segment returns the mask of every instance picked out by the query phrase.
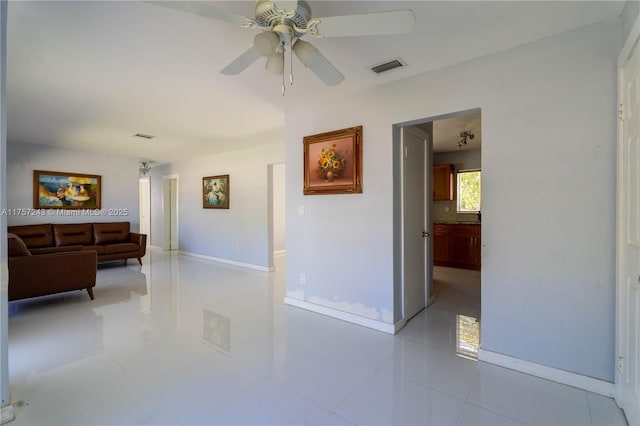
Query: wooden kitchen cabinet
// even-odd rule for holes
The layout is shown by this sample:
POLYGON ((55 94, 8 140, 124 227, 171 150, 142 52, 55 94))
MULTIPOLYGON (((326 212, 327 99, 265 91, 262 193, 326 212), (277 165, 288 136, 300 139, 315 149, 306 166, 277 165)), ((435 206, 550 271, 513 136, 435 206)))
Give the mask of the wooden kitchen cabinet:
POLYGON ((433 252, 434 265, 470 269, 480 270, 481 264, 481 226, 478 224, 434 224, 433 252))
POLYGON ((434 224, 433 239, 433 254, 434 264, 438 265, 449 261, 449 230, 448 225, 434 224))
POLYGON ((437 164, 433 166, 433 201, 453 200, 454 198, 453 185, 454 169, 452 164, 437 164))

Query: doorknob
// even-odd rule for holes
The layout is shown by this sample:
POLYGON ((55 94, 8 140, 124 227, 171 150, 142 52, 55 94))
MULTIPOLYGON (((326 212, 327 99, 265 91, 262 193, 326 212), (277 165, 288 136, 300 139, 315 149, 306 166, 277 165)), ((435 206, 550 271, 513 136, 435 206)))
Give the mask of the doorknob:
MULTIPOLYGON (((430 233, 429 235, 429 232, 423 231, 422 233, 422 237, 425 238, 429 237, 430 233)), ((640 281, 640 276, 639 279, 640 281)))

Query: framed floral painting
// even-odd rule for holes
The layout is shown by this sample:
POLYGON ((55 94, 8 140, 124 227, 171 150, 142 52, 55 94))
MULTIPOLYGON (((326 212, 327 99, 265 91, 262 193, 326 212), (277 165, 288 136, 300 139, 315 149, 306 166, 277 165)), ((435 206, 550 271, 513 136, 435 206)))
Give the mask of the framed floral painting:
POLYGON ((34 209, 101 209, 101 176, 97 175, 74 173, 34 170, 33 175, 33 205, 34 209))
POLYGON ((229 175, 220 175, 216 176, 203 177, 203 208, 222 209, 229 209, 230 185, 230 179, 229 175))
POLYGON ((304 187, 303 194, 308 195, 352 193, 362 193, 362 126, 348 128, 304 137, 304 187))

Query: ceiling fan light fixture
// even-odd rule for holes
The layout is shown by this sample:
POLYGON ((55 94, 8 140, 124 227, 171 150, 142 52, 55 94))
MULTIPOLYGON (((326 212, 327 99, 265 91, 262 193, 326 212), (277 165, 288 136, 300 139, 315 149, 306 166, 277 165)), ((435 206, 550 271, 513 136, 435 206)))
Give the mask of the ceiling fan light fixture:
MULTIPOLYGON (((312 18, 311 8, 306 0, 256 0, 255 16, 251 18, 201 1, 146 1, 173 9, 223 21, 251 29, 259 29, 263 33, 254 37, 254 45, 220 71, 225 75, 236 75, 243 71, 262 56, 267 58, 265 69, 272 73, 283 76, 283 96, 284 94, 284 49, 291 48, 290 55, 295 51, 300 61, 329 87, 340 83, 346 78, 325 56, 309 43, 298 41, 301 37, 308 35, 318 38, 397 34, 410 32, 415 22, 415 13, 409 9, 384 11, 369 13, 312 18)), ((293 61, 290 61, 289 83, 293 85, 293 61)), ((393 66, 404 65, 397 61, 393 66)))
POLYGON ((283 52, 278 52, 276 51, 269 56, 266 62, 265 67, 266 70, 276 75, 282 75, 284 72, 284 56, 283 52))
POLYGON ((256 35, 254 39, 254 46, 259 53, 265 57, 269 57, 278 47, 280 43, 280 39, 277 33, 269 31, 265 31, 256 35))
POLYGON ((319 52, 317 48, 310 43, 302 40, 297 40, 293 47, 294 51, 299 60, 307 67, 311 65, 319 52))

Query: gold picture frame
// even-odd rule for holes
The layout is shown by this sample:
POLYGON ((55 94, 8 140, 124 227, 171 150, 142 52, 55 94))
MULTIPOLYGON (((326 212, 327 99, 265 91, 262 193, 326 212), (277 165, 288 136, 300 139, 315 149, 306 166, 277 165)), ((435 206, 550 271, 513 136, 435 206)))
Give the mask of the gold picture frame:
POLYGON ((101 209, 101 176, 89 174, 34 170, 33 175, 33 209, 101 209))
POLYGON ((304 151, 304 186, 303 191, 304 195, 345 194, 362 193, 362 125, 303 137, 304 151))
POLYGON ((229 209, 230 203, 230 176, 228 175, 222 175, 203 177, 202 192, 202 196, 203 208, 214 209, 229 209))

